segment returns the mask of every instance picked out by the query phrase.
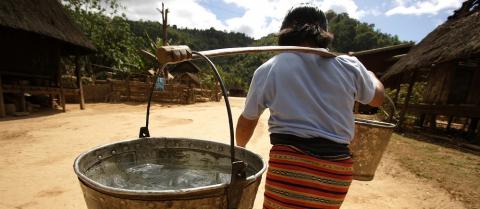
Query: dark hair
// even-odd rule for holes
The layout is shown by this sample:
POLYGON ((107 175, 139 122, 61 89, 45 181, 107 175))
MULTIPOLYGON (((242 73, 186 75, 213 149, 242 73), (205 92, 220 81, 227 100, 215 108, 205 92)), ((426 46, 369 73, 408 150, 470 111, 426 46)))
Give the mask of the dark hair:
POLYGON ((316 7, 308 5, 302 5, 302 6, 291 9, 285 17, 282 23, 278 37, 278 45, 283 46, 296 46, 305 45, 314 46, 322 48, 326 48, 333 39, 333 34, 329 33, 327 28, 328 28, 327 20, 324 13, 316 7))

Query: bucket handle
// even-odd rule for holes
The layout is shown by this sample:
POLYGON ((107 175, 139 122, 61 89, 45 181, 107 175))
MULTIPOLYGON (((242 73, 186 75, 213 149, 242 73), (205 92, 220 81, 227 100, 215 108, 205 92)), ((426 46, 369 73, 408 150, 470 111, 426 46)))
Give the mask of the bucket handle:
POLYGON ((166 56, 172 59, 162 65, 154 74, 154 81, 150 90, 147 107, 146 120, 146 126, 140 128, 139 138, 151 137, 148 128, 151 103, 156 82, 155 82, 158 77, 159 73, 163 71, 168 64, 177 63, 191 59, 192 54, 196 55, 206 60, 211 67, 217 80, 220 84, 227 111, 229 125, 230 139, 230 155, 232 167, 231 174, 231 179, 229 187, 227 189, 227 200, 229 209, 233 209, 238 208, 245 184, 246 184, 246 163, 240 160, 235 160, 235 146, 233 122, 230 104, 224 82, 213 62, 206 56, 199 52, 192 51, 187 47, 180 47, 176 48, 171 48, 168 50, 164 50, 162 55, 166 56))
POLYGON ((388 117, 386 121, 391 123, 395 123, 395 126, 398 122, 398 120, 395 116, 395 115, 397 111, 396 106, 392 99, 386 94, 385 93, 385 97, 389 102, 392 106, 392 109, 390 113, 389 113, 381 108, 379 109, 388 117))

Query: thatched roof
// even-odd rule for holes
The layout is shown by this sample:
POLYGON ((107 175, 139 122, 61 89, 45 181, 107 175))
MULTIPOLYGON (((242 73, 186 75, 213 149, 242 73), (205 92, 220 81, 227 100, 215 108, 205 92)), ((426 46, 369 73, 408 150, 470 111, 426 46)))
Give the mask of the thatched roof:
POLYGON ((176 80, 188 80, 193 82, 198 85, 201 85, 200 79, 194 74, 186 72, 187 73, 184 73, 179 76, 175 77, 176 80))
POLYGON ((426 36, 418 45, 414 46, 406 56, 402 58, 394 65, 393 65, 381 79, 386 80, 397 74, 413 70, 424 68, 462 58, 469 58, 475 56, 480 55, 480 11, 478 3, 472 0, 467 0, 459 10, 444 23, 426 36))
POLYGON ((413 43, 405 43, 407 44, 402 44, 373 49, 349 53, 353 56, 357 57, 363 64, 367 69, 375 73, 375 75, 380 76, 384 75, 387 70, 394 64, 400 59, 398 58, 409 52, 409 50, 413 47, 413 43))
POLYGON ((199 73, 200 70, 198 66, 193 63, 189 61, 185 62, 182 62, 178 64, 172 69, 171 68, 170 72, 179 74, 182 73, 199 73))
POLYGON ((67 44, 67 48, 71 51, 82 52, 82 53, 95 50, 93 45, 83 33, 75 24, 64 9, 59 0, 0 0, 0 30, 2 26, 13 29, 36 33, 59 40, 67 44))

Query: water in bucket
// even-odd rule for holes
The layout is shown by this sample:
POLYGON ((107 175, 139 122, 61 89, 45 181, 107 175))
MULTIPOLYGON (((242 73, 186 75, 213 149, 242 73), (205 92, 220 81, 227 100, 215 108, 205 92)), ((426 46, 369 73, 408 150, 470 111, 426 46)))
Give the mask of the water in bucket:
MULTIPOLYGON (((74 169, 79 179, 88 209, 99 209, 114 208, 137 209, 166 208, 178 209, 182 208, 209 209, 213 208, 224 209, 228 208, 227 190, 230 185, 231 162, 229 145, 215 142, 196 139, 176 138, 157 138, 151 137, 118 142, 94 148, 78 156, 74 164, 74 169)), ((240 187, 244 191, 239 196, 241 200, 237 209, 247 209, 252 208, 260 182, 262 173, 266 170, 266 165, 260 156, 247 150, 236 147, 236 155, 238 160, 244 161, 247 165, 246 171, 247 177, 245 184, 240 187)))
POLYGON ((230 181, 230 166, 202 167, 194 167, 182 165, 174 165, 149 163, 135 164, 131 163, 125 164, 119 164, 110 162, 97 165, 93 167, 86 172, 86 176, 103 185, 116 188, 134 190, 173 190, 193 188, 226 183, 230 181))

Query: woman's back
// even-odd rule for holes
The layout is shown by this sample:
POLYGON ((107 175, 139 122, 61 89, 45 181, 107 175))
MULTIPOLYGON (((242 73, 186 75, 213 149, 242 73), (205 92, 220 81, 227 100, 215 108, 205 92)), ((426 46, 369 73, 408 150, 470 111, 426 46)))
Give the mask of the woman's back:
POLYGON ((374 86, 365 68, 355 57, 341 56, 334 58, 322 58, 317 55, 302 53, 282 53, 272 58, 257 69, 253 78, 243 116, 256 115, 265 108, 270 108, 269 129, 271 133, 290 134, 306 138, 322 137, 340 143, 348 144, 353 135, 353 115, 352 111, 355 99, 368 102, 373 98, 374 86))

